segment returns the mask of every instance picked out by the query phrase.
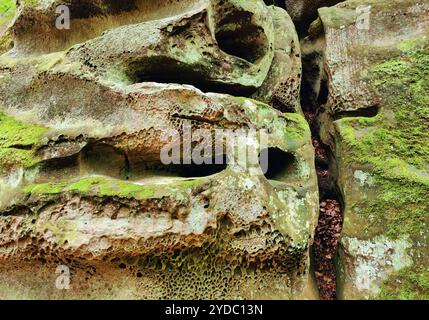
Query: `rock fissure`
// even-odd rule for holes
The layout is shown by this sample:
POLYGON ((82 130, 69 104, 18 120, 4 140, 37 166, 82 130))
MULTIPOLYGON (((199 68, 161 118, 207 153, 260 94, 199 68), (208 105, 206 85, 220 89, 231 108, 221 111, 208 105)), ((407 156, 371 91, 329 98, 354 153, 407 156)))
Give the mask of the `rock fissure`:
MULTIPOLYGON (((315 163, 318 180, 320 202, 318 223, 315 232, 312 254, 314 272, 321 300, 333 300, 337 298, 337 274, 336 261, 343 222, 342 207, 342 197, 337 186, 337 178, 331 167, 335 165, 335 160, 329 147, 322 143, 318 131, 318 125, 317 112, 320 106, 316 101, 312 106, 308 106, 308 101, 303 100, 303 110, 312 132, 312 140, 315 151, 315 163)), ((309 76, 304 74, 304 77, 309 76)), ((303 91, 302 94, 307 94, 303 91)))

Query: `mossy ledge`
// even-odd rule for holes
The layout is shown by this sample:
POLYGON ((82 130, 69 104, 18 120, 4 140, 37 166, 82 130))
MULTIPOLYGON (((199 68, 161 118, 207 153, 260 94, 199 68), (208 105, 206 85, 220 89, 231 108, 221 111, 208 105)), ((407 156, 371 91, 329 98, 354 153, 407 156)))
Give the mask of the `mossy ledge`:
POLYGON ((67 182, 52 183, 34 184, 24 187, 24 193, 30 196, 56 196, 64 193, 79 194, 84 196, 107 197, 115 197, 141 200, 153 198, 160 198, 175 193, 186 192, 199 185, 204 183, 204 179, 181 180, 175 181, 169 184, 159 184, 141 185, 125 181, 109 179, 102 177, 89 177, 80 180, 67 182))

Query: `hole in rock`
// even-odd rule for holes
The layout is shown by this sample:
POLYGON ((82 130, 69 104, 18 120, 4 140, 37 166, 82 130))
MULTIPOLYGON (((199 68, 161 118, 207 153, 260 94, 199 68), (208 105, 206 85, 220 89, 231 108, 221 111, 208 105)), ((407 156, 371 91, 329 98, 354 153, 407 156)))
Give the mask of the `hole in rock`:
POLYGON ((177 172, 180 177, 188 178, 195 177, 203 177, 213 175, 219 173, 223 171, 227 168, 228 160, 227 156, 225 154, 224 156, 220 156, 212 158, 207 159, 208 163, 198 164, 193 163, 189 165, 173 165, 172 170, 177 172))
POLYGON ((265 55, 268 50, 268 40, 262 27, 255 25, 252 21, 252 13, 241 11, 235 11, 223 18, 219 23, 217 27, 216 36, 219 46, 225 53, 236 56, 250 62, 254 63, 265 55))
POLYGON ((80 175, 89 175, 93 174, 109 176, 115 178, 122 179, 126 179, 129 167, 128 160, 125 154, 119 150, 107 144, 90 144, 81 151, 80 164, 80 175))
POLYGON ((47 160, 42 163, 39 173, 39 175, 34 183, 44 183, 50 181, 59 181, 67 177, 79 176, 79 156, 80 155, 77 154, 67 157, 56 158, 47 160))
POLYGON ((265 4, 268 5, 274 5, 280 7, 284 9, 286 9, 286 5, 285 0, 264 0, 265 4))
POLYGON ((169 177, 192 178, 204 177, 213 175, 224 171, 227 167, 228 163, 228 159, 226 155, 221 155, 211 158, 206 158, 201 164, 201 161, 197 163, 191 161, 191 164, 184 164, 182 159, 180 164, 173 164, 165 165, 160 162, 139 162, 132 165, 130 169, 130 180, 141 180, 143 181, 148 178, 155 177, 169 177))
POLYGON ((227 168, 229 158, 225 155, 218 155, 207 158, 202 157, 199 161, 191 161, 189 164, 181 158, 179 164, 164 164, 152 154, 131 154, 127 155, 122 151, 107 144, 99 143, 90 143, 79 152, 71 156, 53 159, 44 161, 42 167, 40 174, 35 183, 55 182, 68 180, 80 177, 101 176, 123 180, 128 180, 136 182, 158 182, 170 178, 193 178, 210 176, 222 172, 227 168))
POLYGON ((377 116, 380 110, 379 104, 365 108, 362 108, 357 110, 347 111, 341 111, 336 113, 335 116, 335 120, 336 120, 348 117, 373 117, 377 116))
POLYGON ((264 173, 265 177, 269 180, 285 181, 290 177, 295 175, 297 170, 297 161, 295 156, 291 153, 286 152, 278 148, 268 148, 261 151, 259 155, 259 161, 261 168, 264 173))
POLYGON ((96 16, 107 15, 115 15, 119 14, 123 12, 128 12, 137 9, 136 0, 121 0, 123 1, 111 0, 91 1, 85 0, 74 0, 68 4, 70 9, 71 17, 74 19, 85 19, 96 16))
POLYGON ((210 71, 207 66, 199 65, 190 66, 179 62, 170 58, 160 56, 156 57, 150 57, 140 61, 135 61, 129 64, 127 74, 133 83, 152 82, 191 85, 199 89, 204 92, 225 93, 237 96, 242 96, 246 97, 250 96, 256 91, 256 87, 241 86, 243 85, 222 83, 210 80, 210 71))

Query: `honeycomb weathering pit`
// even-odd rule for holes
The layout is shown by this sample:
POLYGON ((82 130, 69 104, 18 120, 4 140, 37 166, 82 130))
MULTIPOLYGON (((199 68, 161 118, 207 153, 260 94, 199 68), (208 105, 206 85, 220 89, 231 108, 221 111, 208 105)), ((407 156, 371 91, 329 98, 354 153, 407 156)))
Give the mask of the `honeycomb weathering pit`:
MULTIPOLYGON (((55 29, 56 9, 60 1, 20 2, 9 30, 15 46, 0 57, 1 156, 0 223, 0 297, 55 298, 171 298, 293 299, 317 297, 309 268, 309 251, 317 219, 318 192, 310 130, 299 108, 299 88, 301 73, 299 41, 289 15, 281 8, 265 5, 263 1, 214 0, 210 1, 69 1, 71 18, 69 31, 55 29), (228 162, 223 165, 164 165, 160 160, 161 149, 169 142, 163 138, 166 131, 175 130, 180 137, 187 122, 193 130, 265 130, 268 135, 268 172, 264 174, 258 167, 228 162), (70 290, 55 288, 57 266, 70 268, 70 290)), ((258 148, 258 140, 246 141, 251 148, 258 148)), ((215 157, 235 158, 228 152, 215 157)))

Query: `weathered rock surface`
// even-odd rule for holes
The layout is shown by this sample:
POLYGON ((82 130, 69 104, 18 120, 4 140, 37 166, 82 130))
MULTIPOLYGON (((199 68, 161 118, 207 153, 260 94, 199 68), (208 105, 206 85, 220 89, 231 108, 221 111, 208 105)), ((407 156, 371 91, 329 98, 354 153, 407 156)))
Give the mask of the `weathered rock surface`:
POLYGON ((285 4, 285 7, 288 12, 293 20, 299 23, 306 21, 312 21, 317 15, 317 11, 319 8, 332 6, 342 1, 340 0, 283 0, 285 4))
POLYGON ((370 1, 350 0, 332 7, 319 10, 320 19, 311 26, 311 35, 306 41, 306 47, 314 50, 309 56, 318 57, 313 66, 321 65, 327 74, 318 82, 314 80, 315 92, 328 94, 318 99, 324 104, 319 115, 322 139, 333 149, 337 165, 332 168, 338 174, 338 184, 345 204, 344 221, 339 262, 340 272, 339 295, 344 299, 380 298, 401 299, 417 299, 428 298, 429 261, 428 240, 429 204, 429 136, 428 99, 429 71, 428 67, 429 1, 370 1), (359 15, 356 7, 371 5, 369 15, 359 15))
POLYGON ((60 0, 22 2, 10 30, 14 40, 13 55, 22 56, 50 53, 65 50, 76 44, 75 53, 89 67, 104 65, 105 70, 119 82, 117 73, 125 74, 129 81, 139 81, 174 82, 184 84, 198 84, 207 91, 220 91, 238 95, 253 96, 257 99, 275 106, 282 111, 299 112, 299 91, 301 72, 299 41, 290 17, 280 8, 266 6, 260 1, 239 1, 201 0, 175 1, 129 0, 118 3, 110 0, 96 1, 89 0, 70 1, 70 29, 57 29, 55 23, 59 15, 56 10, 60 0), (111 57, 103 54, 111 50, 111 57))
POLYGON ((266 4, 272 5, 276 5, 283 8, 287 10, 292 19, 296 24, 299 30, 304 31, 304 28, 308 27, 309 24, 317 18, 318 14, 317 12, 319 8, 332 6, 342 1, 343 0, 264 0, 266 4))
POLYGON ((65 5, 64 1, 58 0, 37 0, 35 1, 19 1, 17 12, 12 29, 17 50, 26 54, 37 53, 46 53, 65 50, 75 44, 80 43, 98 36, 103 32, 111 28, 138 23, 145 21, 162 19, 182 14, 207 5, 210 1, 202 0, 183 0, 179 1, 171 0, 158 1, 152 0, 126 0, 122 1, 108 0, 72 0, 67 2, 70 14, 70 29, 57 29, 56 21, 60 14, 57 10, 58 6, 65 5))
MULTIPOLYGON (((283 9, 265 6, 262 1, 231 1, 187 1, 171 3, 155 1, 115 2, 71 1, 71 12, 82 13, 72 20, 78 30, 104 22, 86 34, 74 30, 64 34, 53 29, 56 1, 22 2, 12 28, 15 47, 0 58, 0 206, 0 298, 269 298, 295 299, 316 297, 309 270, 309 252, 318 213, 318 193, 309 128, 302 116, 296 113, 283 114, 263 102, 270 103, 279 109, 299 112, 300 54, 297 37, 290 19, 283 9), (188 124, 192 133, 204 129, 215 135, 215 130, 262 129, 268 133, 269 171, 264 175, 259 164, 237 162, 230 136, 225 143, 227 148, 214 154, 212 158, 225 157, 231 160, 227 165, 164 165, 160 159, 161 149, 178 136, 184 140, 188 124), (61 264, 71 269, 71 289, 64 291, 55 288, 56 269, 61 264), (31 26, 45 38, 43 43, 31 39, 36 31, 27 26, 35 19, 39 22, 31 26)), ((259 141, 255 135, 241 142, 257 153, 259 141)), ((180 161, 191 160, 182 152, 180 161)))

